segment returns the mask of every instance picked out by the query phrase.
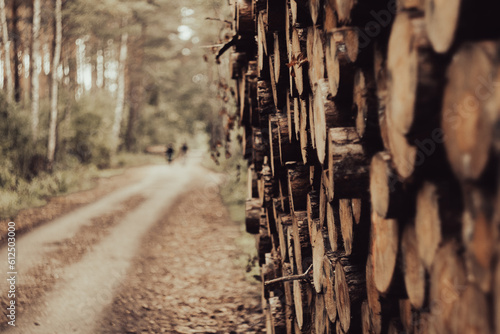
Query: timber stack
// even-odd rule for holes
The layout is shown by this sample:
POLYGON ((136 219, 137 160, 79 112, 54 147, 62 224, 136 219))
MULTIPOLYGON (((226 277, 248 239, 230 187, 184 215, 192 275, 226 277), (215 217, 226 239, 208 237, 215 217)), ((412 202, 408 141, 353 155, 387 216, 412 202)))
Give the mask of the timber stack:
POLYGON ((500 19, 500 1, 464 0, 234 0, 236 42, 232 48, 231 73, 237 84, 239 122, 243 130, 243 148, 248 167, 247 231, 256 235, 262 279, 263 304, 269 333, 500 333, 500 19))

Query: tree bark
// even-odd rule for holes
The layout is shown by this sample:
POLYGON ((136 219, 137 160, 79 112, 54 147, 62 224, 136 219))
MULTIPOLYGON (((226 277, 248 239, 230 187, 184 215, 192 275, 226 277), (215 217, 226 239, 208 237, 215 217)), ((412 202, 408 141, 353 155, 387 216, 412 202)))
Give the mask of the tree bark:
POLYGON ((40 38, 41 16, 41 0, 33 0, 33 16, 32 39, 31 65, 32 69, 31 74, 32 95, 31 104, 31 115, 32 137, 34 142, 36 142, 38 138, 39 117, 40 101, 40 84, 39 75, 41 71, 40 67, 42 63, 40 53, 40 38))
POLYGON ((125 78, 127 57, 128 43, 128 33, 123 32, 121 38, 118 74, 118 83, 116 104, 112 129, 112 141, 111 139, 113 152, 117 152, 119 145, 119 139, 124 108, 125 100, 125 78))
POLYGON ((57 136, 58 101, 58 96, 59 83, 57 71, 60 64, 61 51, 62 47, 62 0, 55 0, 55 25, 54 48, 51 76, 51 97, 50 120, 48 144, 47 159, 49 169, 52 169, 55 156, 57 136))
POLYGON ((12 71, 11 58, 12 60, 11 53, 11 41, 9 37, 9 33, 8 29, 6 13, 5 0, 0 0, 0 16, 2 27, 2 35, 4 47, 5 61, 5 65, 6 73, 5 73, 7 84, 7 101, 12 102, 14 99, 14 80, 12 71))

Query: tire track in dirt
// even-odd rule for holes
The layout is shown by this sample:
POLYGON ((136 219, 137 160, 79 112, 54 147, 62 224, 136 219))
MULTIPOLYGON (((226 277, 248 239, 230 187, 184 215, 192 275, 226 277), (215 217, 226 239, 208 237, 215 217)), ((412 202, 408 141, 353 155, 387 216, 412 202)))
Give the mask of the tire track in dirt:
POLYGON ((234 242, 242 233, 241 227, 230 219, 218 193, 213 187, 198 187, 177 200, 150 232, 143 239, 143 247, 133 263, 112 304, 102 314, 101 327, 96 333, 108 334, 118 333, 264 333, 265 325, 261 310, 259 285, 246 279, 244 266, 236 264, 236 260, 244 255, 234 242))
MULTIPOLYGON (((16 300, 18 316, 21 316, 25 308, 23 305, 33 306, 33 301, 37 301, 53 288, 60 278, 61 274, 66 266, 77 262, 89 251, 105 237, 109 234, 111 228, 117 225, 129 211, 133 210, 143 203, 147 199, 141 195, 134 195, 134 196, 120 203, 117 209, 104 215, 93 218, 90 224, 81 226, 77 232, 73 237, 54 242, 50 245, 54 248, 46 253, 41 263, 31 269, 23 275, 26 283, 17 285, 16 300)), ((0 319, 0 330, 6 328, 8 318, 6 317, 9 300, 6 293, 0 296, 0 303, 3 315, 0 319)))

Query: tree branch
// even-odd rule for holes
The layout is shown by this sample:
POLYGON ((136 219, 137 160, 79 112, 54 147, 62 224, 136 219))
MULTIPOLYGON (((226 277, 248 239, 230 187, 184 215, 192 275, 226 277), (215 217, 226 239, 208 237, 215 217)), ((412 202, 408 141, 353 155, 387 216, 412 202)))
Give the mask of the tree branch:
POLYGON ((264 284, 265 287, 275 284, 283 282, 288 282, 292 281, 308 279, 310 278, 310 274, 309 273, 313 266, 311 264, 304 274, 287 276, 267 281, 264 284))

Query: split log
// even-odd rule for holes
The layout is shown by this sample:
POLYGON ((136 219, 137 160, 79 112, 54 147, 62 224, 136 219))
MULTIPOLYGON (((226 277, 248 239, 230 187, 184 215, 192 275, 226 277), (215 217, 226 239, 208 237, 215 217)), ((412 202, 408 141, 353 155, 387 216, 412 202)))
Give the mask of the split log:
POLYGON ((355 198, 351 199, 351 204, 354 221, 356 225, 359 225, 362 221, 363 216, 363 212, 366 212, 366 202, 362 201, 363 200, 358 198, 355 198))
POLYGON ((246 204, 246 217, 245 221, 246 231, 248 233, 254 234, 258 234, 260 229, 260 224, 261 208, 259 199, 255 198, 250 198, 252 199, 247 199, 246 204))
POLYGON ((363 196, 368 191, 368 165, 364 150, 361 144, 360 139, 354 127, 349 127, 345 128, 330 128, 328 134, 328 166, 330 182, 329 186, 331 192, 335 198, 358 198, 363 196))
POLYGON ((329 324, 328 315, 326 314, 325 303, 323 294, 316 294, 314 300, 314 330, 316 334, 324 334, 328 333, 327 328, 329 324))
POLYGON ((398 252, 398 246, 399 242, 398 233, 398 222, 394 219, 385 219, 381 217, 375 212, 372 212, 372 219, 371 242, 371 251, 373 255, 373 261, 374 279, 377 290, 383 294, 388 292, 392 281, 395 269, 398 252))
POLYGON ((425 0, 425 6, 426 24, 430 40, 436 52, 443 53, 447 52, 455 41, 495 39, 499 37, 500 26, 495 14, 500 10, 500 6, 497 2, 464 0, 466 1, 453 1, 425 0), (485 8, 479 11, 478 8, 485 8), (474 26, 474 29, 469 28, 474 26))
MULTIPOLYGON (((492 142, 493 128, 496 117, 496 107, 492 100, 492 82, 487 82, 494 74, 495 68, 494 63, 497 45, 491 41, 473 44, 464 44, 453 58, 452 62, 448 69, 447 76, 448 81, 444 92, 441 124, 445 139, 444 143, 448 159, 457 177, 461 180, 473 180, 478 178, 484 170, 487 163, 492 142)), ((437 139, 443 140, 442 136, 437 139)))
POLYGON ((370 191, 372 207, 380 217, 387 218, 395 218, 402 213, 406 211, 407 204, 407 199, 403 190, 403 185, 399 180, 394 170, 391 165, 391 155, 386 152, 379 152, 373 156, 370 166, 370 191))
POLYGON ((352 118, 350 113, 346 110, 340 110, 340 109, 333 100, 333 96, 330 92, 328 83, 326 79, 318 80, 314 94, 314 105, 313 112, 314 126, 313 128, 317 154, 319 162, 323 164, 325 159, 327 136, 327 130, 332 127, 343 127, 352 125, 352 118))
POLYGON ((337 305, 335 293, 335 263, 325 254, 323 263, 324 281, 323 283, 324 287, 324 295, 325 307, 329 320, 333 323, 335 323, 337 316, 337 305))
POLYGON ((453 323, 457 316, 453 314, 457 311, 457 306, 466 285, 466 276, 463 261, 458 253, 459 249, 458 245, 455 241, 451 241, 444 244, 437 252, 431 273, 430 296, 431 313, 433 317, 433 322, 439 333, 452 332, 453 328, 453 323))
POLYGON ((401 250, 402 254, 404 278, 406 289, 411 305, 416 308, 420 308, 424 305, 426 294, 426 284, 425 269, 418 253, 418 244, 414 225, 410 224, 407 224, 403 232, 401 243, 401 250))
MULTIPOLYGON (((360 311, 359 307, 362 300, 366 297, 365 282, 362 267, 355 265, 350 265, 346 258, 339 258, 335 267, 335 294, 337 298, 337 304, 338 320, 340 323, 344 332, 348 332, 351 327, 351 317, 360 316, 360 311)), ((357 325, 361 325, 358 322, 357 325)))

